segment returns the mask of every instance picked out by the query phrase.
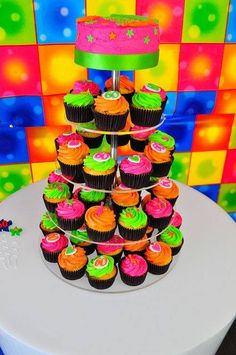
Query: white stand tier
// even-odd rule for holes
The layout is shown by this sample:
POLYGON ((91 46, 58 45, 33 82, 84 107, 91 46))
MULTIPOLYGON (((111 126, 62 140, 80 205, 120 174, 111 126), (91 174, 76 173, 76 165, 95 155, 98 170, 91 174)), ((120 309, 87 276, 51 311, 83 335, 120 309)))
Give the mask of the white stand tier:
POLYGON ((0 304, 0 343, 5 355, 34 355, 44 354, 67 355, 123 354, 148 355, 214 355, 236 314, 236 260, 235 256, 236 244, 236 225, 222 209, 197 191, 180 184, 180 196, 176 208, 183 216, 184 221, 182 229, 185 242, 175 266, 167 276, 150 286, 133 292, 115 294, 88 292, 72 286, 56 277, 46 268, 39 251, 39 222, 45 209, 42 198, 43 188, 46 182, 44 181, 20 190, 1 204, 1 218, 12 220, 14 226, 22 227, 23 231, 20 237, 12 237, 6 232, 0 232, 1 251, 0 256, 0 281, 1 285, 0 304))

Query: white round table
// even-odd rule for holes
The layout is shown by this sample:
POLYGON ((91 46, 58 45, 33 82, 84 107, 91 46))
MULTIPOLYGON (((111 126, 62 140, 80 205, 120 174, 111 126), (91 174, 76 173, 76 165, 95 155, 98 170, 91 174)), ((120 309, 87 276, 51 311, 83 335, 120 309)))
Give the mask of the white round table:
POLYGON ((172 271, 164 278, 151 286, 133 292, 113 294, 90 292, 73 287, 53 275, 46 267, 41 258, 38 245, 40 231, 38 227, 42 214, 45 210, 42 199, 42 192, 45 180, 18 191, 1 204, 0 219, 13 220, 13 225, 24 228, 20 237, 11 237, 9 232, 0 232, 0 244, 3 248, 0 257, 0 345, 6 355, 33 355, 38 354, 75 355, 115 354, 144 355, 172 355, 186 354, 197 355, 214 354, 232 323, 236 313, 236 225, 224 211, 210 200, 198 192, 179 183, 181 194, 177 204, 177 210, 183 215, 184 221, 182 228, 185 240, 179 259, 172 271))

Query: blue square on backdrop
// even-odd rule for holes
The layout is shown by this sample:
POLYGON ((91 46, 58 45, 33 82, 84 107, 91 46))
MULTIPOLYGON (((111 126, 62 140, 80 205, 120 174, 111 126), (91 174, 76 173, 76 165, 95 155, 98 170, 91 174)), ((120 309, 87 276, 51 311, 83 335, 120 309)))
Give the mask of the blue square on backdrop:
POLYGON ((20 97, 12 97, 4 98, 0 99, 0 110, 1 114, 0 119, 0 126, 3 125, 10 126, 8 125, 28 127, 33 126, 44 126, 44 117, 43 110, 42 101, 41 97, 35 97, 24 96, 20 97))
POLYGON ((236 0, 231 0, 230 3, 229 7, 228 20, 227 28, 226 32, 226 36, 225 41, 231 43, 235 43, 236 41, 236 4, 236 0))
POLYGON ((25 128, 13 128, 1 127, 0 132, 0 164, 10 164, 23 162, 27 162, 29 161, 27 145, 27 140, 26 135, 25 128))
POLYGON ((168 99, 168 100, 166 104, 164 113, 169 115, 174 113, 175 111, 176 104, 177 94, 176 92, 166 92, 168 99))
POLYGON ((204 114, 211 113, 214 107, 216 95, 216 91, 198 91, 200 92, 194 91, 196 92, 180 92, 177 94, 177 98, 176 113, 185 115, 204 114))
MULTIPOLYGON (((102 91, 104 90, 105 82, 108 79, 112 76, 112 71, 110 70, 102 70, 92 69, 88 69, 88 77, 91 81, 92 80, 97 83, 100 87, 102 91)), ((135 80, 134 79, 134 72, 132 71, 121 71, 121 74, 124 75, 128 76, 131 81, 135 80)))
POLYGON ((231 218, 236 222, 236 212, 232 212, 234 213, 228 213, 231 218))
POLYGON ((208 197, 212 200, 216 202, 218 198, 219 189, 220 185, 218 184, 212 184, 214 185, 210 185, 192 186, 192 187, 198 191, 202 193, 208 197))
POLYGON ((184 152, 191 151, 192 142, 194 130, 195 126, 196 116, 186 115, 187 116, 180 115, 182 116, 176 115, 172 116, 170 115, 166 115, 166 118, 164 122, 158 129, 167 133, 174 137, 176 142, 175 147, 176 145, 176 151, 179 152, 184 152))
POLYGON ((42 0, 35 0, 34 3, 36 23, 38 43, 74 43, 76 38, 76 19, 80 17, 84 16, 85 6, 84 0, 58 0, 54 1, 42 0))

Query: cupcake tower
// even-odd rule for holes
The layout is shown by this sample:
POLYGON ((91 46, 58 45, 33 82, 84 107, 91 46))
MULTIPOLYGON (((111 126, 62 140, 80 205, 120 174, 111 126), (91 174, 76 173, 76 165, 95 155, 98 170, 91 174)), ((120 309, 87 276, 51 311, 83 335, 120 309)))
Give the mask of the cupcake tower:
POLYGON ((174 159, 175 141, 173 137, 157 129, 161 122, 163 112, 168 99, 164 90, 155 84, 146 83, 140 91, 135 92, 133 84, 128 77, 120 75, 119 86, 114 89, 112 77, 106 81, 104 91, 94 82, 90 80, 77 81, 69 93, 64 96, 65 115, 69 121, 76 124, 76 132, 65 132, 55 140, 59 169, 49 174, 48 183, 43 192, 43 200, 47 211, 42 217, 40 228, 43 234, 40 245, 44 257, 47 262, 56 263, 63 277, 70 280, 77 280, 86 276, 91 287, 101 289, 112 287, 119 273, 122 282, 129 286, 138 286, 144 282, 148 274, 161 275, 167 272, 174 256, 181 250, 184 240, 180 229, 182 222, 181 215, 173 209, 179 195, 178 185, 167 177, 174 159), (118 145, 130 144, 135 153, 118 162, 114 153, 116 149, 112 135, 116 136, 118 145), (111 151, 93 150, 101 145, 104 135, 111 146, 111 151))

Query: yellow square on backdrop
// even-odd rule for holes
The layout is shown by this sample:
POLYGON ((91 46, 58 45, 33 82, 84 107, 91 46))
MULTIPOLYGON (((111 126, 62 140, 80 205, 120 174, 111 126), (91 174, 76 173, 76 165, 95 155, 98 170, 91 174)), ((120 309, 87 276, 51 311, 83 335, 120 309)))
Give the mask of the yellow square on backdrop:
POLYGON ((135 87, 138 91, 144 84, 149 82, 151 83, 155 83, 162 87, 167 91, 176 91, 178 82, 178 68, 179 58, 180 44, 160 44, 160 56, 158 65, 154 68, 142 70, 137 70, 135 74, 135 87))
POLYGON ((198 185, 217 184, 221 183, 222 176, 223 172, 225 159, 226 155, 226 150, 221 151, 201 152, 193 152, 190 164, 190 168, 188 181, 188 185, 198 185))
POLYGON ((54 162, 45 162, 41 163, 32 163, 31 165, 31 169, 33 178, 33 182, 35 182, 43 179, 48 177, 49 173, 55 170, 56 168, 56 163, 54 162))
POLYGON ((236 85, 236 73, 235 69, 236 65, 236 44, 225 44, 224 46, 224 50, 222 66, 221 75, 219 84, 219 88, 222 89, 235 89, 236 85))
POLYGON ((78 65, 74 63, 74 45, 44 45, 39 47, 39 53, 41 76, 42 88, 43 94, 47 95, 52 94, 67 93, 72 89, 73 85, 76 80, 87 80, 87 69, 78 65))
POLYGON ((107 16, 113 14, 135 14, 136 4, 136 0, 105 0, 87 0, 86 3, 86 14, 89 16, 94 15, 107 16))

